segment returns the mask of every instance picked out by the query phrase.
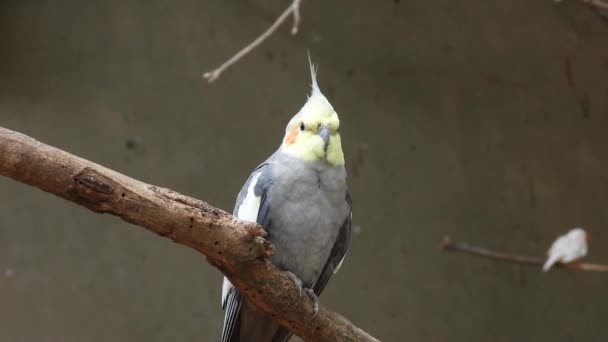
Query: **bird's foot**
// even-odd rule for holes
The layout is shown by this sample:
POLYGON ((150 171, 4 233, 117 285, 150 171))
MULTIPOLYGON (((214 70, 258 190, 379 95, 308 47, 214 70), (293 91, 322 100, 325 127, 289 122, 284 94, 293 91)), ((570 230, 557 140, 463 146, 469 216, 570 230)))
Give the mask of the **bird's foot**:
POLYGON ((294 286, 298 289, 300 297, 302 294, 302 292, 306 293, 313 303, 313 321, 317 317, 319 309, 319 300, 313 289, 304 287, 302 280, 293 273, 289 271, 285 272, 294 284, 294 286))
POLYGON ((305 288, 304 290, 305 292, 310 298, 313 303, 313 320, 317 317, 319 310, 319 301, 318 297, 313 290, 309 288, 305 288))
POLYGON ((302 280, 293 273, 289 271, 286 271, 287 274, 294 284, 294 286, 298 289, 300 297, 302 295, 303 285, 303 284, 302 280))

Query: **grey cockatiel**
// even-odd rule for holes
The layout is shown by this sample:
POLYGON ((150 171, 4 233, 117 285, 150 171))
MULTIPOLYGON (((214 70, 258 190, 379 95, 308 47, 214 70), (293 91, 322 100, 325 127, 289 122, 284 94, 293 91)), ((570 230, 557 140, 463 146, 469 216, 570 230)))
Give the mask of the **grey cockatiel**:
MULTIPOLYGON (((256 168, 243 186, 237 198, 234 215, 241 219, 260 223, 268 233, 267 239, 275 245, 276 252, 270 259, 279 268, 288 272, 298 287, 302 286, 315 302, 330 278, 338 270, 346 253, 350 237, 351 221, 351 202, 347 187, 344 160, 339 132, 339 118, 332 106, 321 92, 316 81, 316 72, 311 63, 312 92, 304 106, 288 123, 283 141, 279 149, 263 163, 256 168)), ((292 334, 246 301, 228 279, 224 278, 222 303, 225 313, 221 342, 279 342, 288 340, 292 334)))

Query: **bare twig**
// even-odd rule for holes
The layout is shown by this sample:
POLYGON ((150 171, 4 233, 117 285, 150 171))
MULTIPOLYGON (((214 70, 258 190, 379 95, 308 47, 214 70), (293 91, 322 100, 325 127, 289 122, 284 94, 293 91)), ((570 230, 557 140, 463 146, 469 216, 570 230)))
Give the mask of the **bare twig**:
POLYGON ((313 320, 313 305, 307 296, 302 296, 287 275, 276 268, 266 257, 273 253, 273 248, 264 238, 265 232, 256 224, 241 221, 231 215, 204 202, 169 190, 144 183, 30 138, 22 134, 0 127, 0 174, 63 198, 99 213, 108 213, 186 246, 193 248, 206 256, 209 262, 223 272, 248 300, 293 332, 308 341, 378 341, 339 315, 321 307, 313 320))
POLYGON ((293 16, 293 25, 291 30, 291 34, 294 35, 298 33, 301 18, 300 13, 300 5, 302 0, 293 0, 289 7, 285 10, 267 30, 225 62, 215 69, 211 71, 204 73, 203 77, 207 79, 209 83, 211 83, 218 79, 223 72, 250 52, 275 32, 281 24, 285 22, 287 18, 291 15, 293 16))
MULTIPOLYGON (((440 246, 442 251, 455 252, 459 252, 500 261, 535 266, 542 266, 546 260, 540 257, 516 255, 494 251, 484 248, 470 245, 468 243, 452 241, 449 236, 445 236, 440 246)), ((555 264, 553 267, 565 269, 572 269, 582 271, 608 272, 608 265, 598 264, 592 264, 575 262, 566 264, 560 263, 555 264)))
POLYGON ((590 6, 595 9, 603 12, 604 15, 608 9, 608 3, 607 1, 599 0, 582 0, 582 1, 590 6))
MULTIPOLYGON (((583 4, 587 5, 592 9, 598 14, 605 18, 608 18, 608 0, 580 0, 583 4)), ((556 2, 560 2, 563 0, 553 0, 556 2)))

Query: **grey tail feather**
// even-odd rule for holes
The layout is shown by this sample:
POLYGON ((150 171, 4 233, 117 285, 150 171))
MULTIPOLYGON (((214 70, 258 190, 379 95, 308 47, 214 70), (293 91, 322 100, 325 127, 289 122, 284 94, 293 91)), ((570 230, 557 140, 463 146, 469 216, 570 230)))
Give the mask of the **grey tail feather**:
POLYGON ((233 305, 229 305, 226 309, 224 326, 223 328, 221 342, 239 342, 240 338, 240 311, 242 304, 242 298, 240 293, 235 289, 233 289, 234 293, 233 295, 236 297, 233 305))

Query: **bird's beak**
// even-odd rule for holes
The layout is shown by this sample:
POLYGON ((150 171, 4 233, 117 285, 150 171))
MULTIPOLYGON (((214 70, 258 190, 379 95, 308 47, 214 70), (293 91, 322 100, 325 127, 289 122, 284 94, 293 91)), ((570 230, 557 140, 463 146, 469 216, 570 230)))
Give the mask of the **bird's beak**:
POLYGON ((329 127, 325 125, 322 125, 319 129, 318 135, 321 137, 324 143, 324 150, 327 150, 327 148, 330 138, 331 131, 329 127))

